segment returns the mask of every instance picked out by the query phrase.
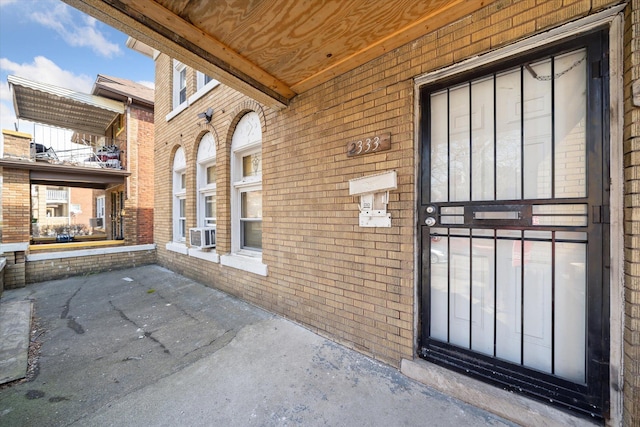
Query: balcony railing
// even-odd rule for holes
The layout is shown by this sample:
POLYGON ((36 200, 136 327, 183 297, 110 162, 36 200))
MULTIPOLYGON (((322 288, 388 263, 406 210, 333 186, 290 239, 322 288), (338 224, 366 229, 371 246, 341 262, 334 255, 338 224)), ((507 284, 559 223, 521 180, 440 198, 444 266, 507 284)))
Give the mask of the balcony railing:
POLYGON ((49 202, 65 202, 65 204, 68 200, 68 191, 66 190, 46 190, 46 201, 49 202))
POLYGON ((74 133, 70 131, 57 130, 48 132, 38 132, 39 128, 48 128, 43 125, 37 125, 34 140, 31 144, 31 158, 38 161, 46 161, 50 163, 99 168, 124 169, 121 156, 121 151, 119 146, 122 141, 104 137, 74 133))

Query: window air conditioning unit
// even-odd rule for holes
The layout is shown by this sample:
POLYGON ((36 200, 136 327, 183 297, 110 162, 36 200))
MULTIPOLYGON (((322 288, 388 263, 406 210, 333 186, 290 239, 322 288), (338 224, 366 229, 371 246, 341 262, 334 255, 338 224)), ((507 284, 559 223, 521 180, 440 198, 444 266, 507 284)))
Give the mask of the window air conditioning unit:
POLYGON ((200 227, 198 228, 190 228, 189 232, 190 240, 189 239, 191 247, 204 248, 214 248, 216 245, 216 227, 200 227))
POLYGON ((97 217, 99 218, 90 218, 89 223, 90 221, 90 227, 96 228, 100 228, 104 226, 103 219, 102 217, 97 217))

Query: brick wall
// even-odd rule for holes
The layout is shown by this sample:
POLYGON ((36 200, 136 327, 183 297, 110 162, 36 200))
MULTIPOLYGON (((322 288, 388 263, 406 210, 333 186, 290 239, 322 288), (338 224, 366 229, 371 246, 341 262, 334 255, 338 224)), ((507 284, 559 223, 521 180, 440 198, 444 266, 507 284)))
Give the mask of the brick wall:
POLYGON ((89 219, 94 217, 95 204, 93 196, 94 190, 86 188, 70 188, 70 196, 71 194, 70 204, 80 204, 81 212, 72 216, 72 224, 84 225, 89 229, 89 219))
POLYGON ((28 170, 16 169, 4 167, 2 171, 3 176, 2 199, 2 210, 3 226, 2 243, 14 243, 29 242, 31 233, 31 214, 30 179, 28 170))
MULTIPOLYGON (((249 100, 228 88, 218 87, 168 122, 164 118, 171 110, 171 60, 163 55, 157 60, 156 83, 156 103, 156 201, 155 234, 161 263, 294 319, 396 366, 401 358, 413 356, 414 282, 415 186, 413 77, 487 51, 590 13, 592 2, 579 1, 561 9, 552 1, 541 3, 498 1, 480 11, 296 97, 289 107, 278 113, 258 107, 265 117, 263 132, 263 260, 269 269, 268 278, 249 276, 246 272, 203 263, 164 249, 164 244, 171 240, 171 167, 173 154, 179 145, 185 149, 187 164, 187 227, 195 226, 196 210, 195 160, 199 138, 208 128, 196 115, 211 105, 216 109, 211 125, 218 142, 218 253, 223 254, 230 251, 229 162, 230 142, 234 126, 249 100), (388 208, 392 216, 392 227, 375 229, 358 227, 357 198, 348 195, 349 179, 392 169, 398 172, 398 189, 391 192, 388 208), (345 154, 346 143, 361 137, 384 132, 391 133, 392 149, 376 154, 348 158, 345 154)), ((189 69, 188 82, 195 85, 195 73, 189 69)))
POLYGON ((32 138, 30 134, 20 132, 16 132, 4 129, 2 132, 4 139, 4 150, 3 157, 17 159, 31 159, 30 144, 32 138))
POLYGON ((27 284, 75 276, 135 267, 143 265, 152 264, 156 263, 156 252, 154 248, 149 250, 134 250, 123 252, 94 255, 84 256, 71 256, 64 258, 52 259, 36 261, 27 261, 24 268, 23 276, 27 284))
MULTIPOLYGON (((415 213, 416 165, 414 140, 416 115, 413 78, 511 43, 615 4, 611 1, 504 1, 494 2, 478 12, 295 97, 290 106, 276 113, 223 86, 215 89, 167 122, 165 117, 171 110, 171 60, 162 54, 156 61, 155 232, 159 263, 185 275, 293 319, 326 336, 393 365, 414 355, 415 257, 415 213), (230 252, 230 145, 235 123, 248 108, 263 114, 263 262, 269 266, 266 278, 168 250, 164 246, 171 241, 171 169, 173 154, 180 145, 185 151, 187 166, 187 227, 196 226, 196 185, 195 158, 202 133, 212 131, 217 139, 217 254, 230 252), (393 169, 398 172, 398 189, 391 191, 388 209, 392 217, 392 228, 359 228, 357 198, 348 195, 348 180, 393 169), (347 142, 385 132, 391 133, 391 150, 364 156, 346 157, 347 142), (205 125, 196 115, 212 105, 215 111, 211 125, 205 125)), ((640 420, 638 393, 640 330, 640 281, 635 273, 640 256, 636 259, 635 219, 640 200, 630 193, 626 198, 627 294, 625 348, 625 408, 626 426, 640 420)), ((629 186, 638 179, 638 109, 628 106, 625 115, 625 177, 629 186)), ((625 98, 629 104, 630 78, 638 79, 638 51, 630 52, 638 37, 638 0, 628 11, 625 58, 634 55, 635 64, 625 71, 625 98)), ((187 81, 195 81, 191 69, 187 81)))
POLYGON ((25 286, 25 251, 19 251, 17 252, 6 252, 1 255, 6 259, 6 265, 4 269, 4 289, 13 289, 23 287, 25 286))
POLYGON ((153 207, 154 200, 153 185, 154 179, 153 160, 154 138, 154 115, 152 111, 131 105, 128 114, 128 130, 129 136, 127 157, 129 162, 128 170, 132 173, 128 180, 125 208, 126 215, 125 228, 125 234, 130 244, 145 244, 153 242, 153 207))
POLYGON ((624 135, 624 175, 626 192, 624 199, 625 269, 625 321, 624 344, 624 404, 625 410, 624 417, 625 425, 640 425, 640 241, 638 237, 640 227, 640 107, 632 105, 632 83, 640 81, 640 0, 632 0, 626 12, 624 42, 624 57, 629 59, 625 62, 624 83, 625 102, 624 107, 625 120, 624 135))
POLYGON ((142 244, 153 243, 154 189, 154 163, 153 159, 154 153, 154 116, 153 112, 137 110, 136 119, 138 123, 138 152, 136 157, 138 164, 138 183, 137 187, 138 195, 138 222, 140 226, 137 234, 138 238, 137 243, 142 244))

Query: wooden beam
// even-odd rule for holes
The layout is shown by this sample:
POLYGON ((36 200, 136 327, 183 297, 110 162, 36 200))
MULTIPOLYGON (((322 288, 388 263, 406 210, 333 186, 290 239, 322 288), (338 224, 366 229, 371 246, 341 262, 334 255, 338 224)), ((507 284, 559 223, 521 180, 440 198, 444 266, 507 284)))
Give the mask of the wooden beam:
POLYGON ((296 94, 287 85, 238 54, 217 40, 152 0, 122 0, 123 4, 127 5, 144 16, 156 22, 175 34, 192 43, 226 64, 231 69, 236 69, 251 78, 265 85, 272 90, 288 99, 293 98, 296 94))
POLYGON ((117 0, 62 0, 67 4, 139 40, 153 48, 214 77, 222 83, 248 96, 264 105, 277 110, 284 108, 296 94, 289 87, 211 37, 151 0, 135 0, 122 2, 117 0), (147 17, 145 13, 153 13, 153 18, 147 17))
POLYGON ((291 89, 297 93, 302 93, 312 88, 328 81, 382 55, 460 19, 483 7, 493 0, 452 0, 444 6, 401 29, 352 54, 311 76, 292 85, 291 89))

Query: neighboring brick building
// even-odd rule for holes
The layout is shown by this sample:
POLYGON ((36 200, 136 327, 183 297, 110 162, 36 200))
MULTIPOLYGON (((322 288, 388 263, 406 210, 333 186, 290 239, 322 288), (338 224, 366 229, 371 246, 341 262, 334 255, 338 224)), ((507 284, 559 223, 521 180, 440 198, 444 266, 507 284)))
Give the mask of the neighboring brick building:
POLYGON ((7 259, 4 278, 4 288, 12 288, 38 281, 155 262, 155 252, 153 244, 153 132, 153 90, 128 80, 98 75, 91 94, 69 93, 64 89, 33 82, 13 76, 8 77, 13 90, 18 117, 33 121, 70 129, 75 132, 72 139, 95 151, 95 156, 80 148, 81 156, 67 159, 57 154, 38 151, 49 147, 49 141, 34 141, 32 135, 4 130, 4 147, 0 167, 3 181, 2 202, 2 231, 0 243, 0 254, 7 259), (73 235, 73 243, 60 243, 67 235, 73 235))

